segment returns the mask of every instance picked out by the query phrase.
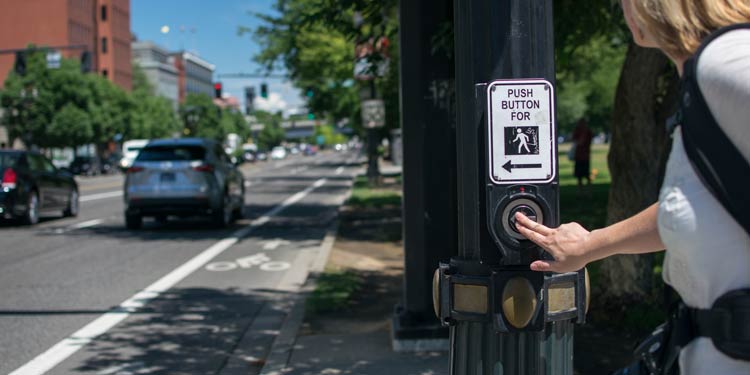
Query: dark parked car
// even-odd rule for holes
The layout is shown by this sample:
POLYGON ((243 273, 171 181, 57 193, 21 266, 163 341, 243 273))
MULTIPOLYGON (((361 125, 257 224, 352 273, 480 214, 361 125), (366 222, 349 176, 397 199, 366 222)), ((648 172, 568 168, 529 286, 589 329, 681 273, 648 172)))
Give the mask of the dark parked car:
POLYGON ((27 224, 33 224, 37 223, 41 214, 57 213, 62 212, 63 216, 77 216, 79 209, 79 197, 78 186, 70 172, 56 168, 47 158, 37 152, 14 150, 0 150, 0 174, 2 181, 0 188, 0 217, 7 219, 18 219, 27 224))
POLYGON ((119 158, 112 154, 111 156, 99 159, 94 156, 76 156, 68 167, 71 172, 76 175, 84 175, 88 176, 113 173, 117 171, 117 166, 119 158))
POLYGON ((209 215, 218 226, 226 226, 234 219, 241 217, 244 204, 244 177, 226 154, 221 144, 211 140, 192 138, 182 139, 166 139, 150 141, 140 152, 127 172, 125 184, 125 219, 127 228, 134 229, 141 227, 143 216, 151 216, 162 222, 170 215, 183 216, 209 215))
POLYGON ((80 175, 92 175, 99 174, 99 163, 94 156, 76 156, 73 160, 68 167, 73 174, 80 175))

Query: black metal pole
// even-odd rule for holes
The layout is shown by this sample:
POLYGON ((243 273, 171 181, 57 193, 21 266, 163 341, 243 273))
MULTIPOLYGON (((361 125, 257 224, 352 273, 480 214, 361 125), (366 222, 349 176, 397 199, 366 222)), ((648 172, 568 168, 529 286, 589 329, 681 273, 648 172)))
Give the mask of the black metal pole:
POLYGON ((433 311, 431 290, 432 275, 439 262, 457 254, 455 131, 454 67, 451 35, 444 32, 446 24, 451 25, 453 17, 453 0, 400 0, 399 5, 400 28, 399 33, 401 124, 401 134, 403 142, 403 235, 405 268, 402 300, 395 310, 393 325, 394 348, 398 350, 414 350, 447 349, 448 329, 441 326, 433 311), (442 37, 442 41, 446 48, 435 48, 435 36, 442 37))
MULTIPOLYGON (((484 88, 475 85, 499 79, 522 78, 542 78, 554 83, 554 55, 552 25, 552 0, 454 0, 454 16, 456 63, 458 198, 459 255, 467 262, 479 265, 481 251, 493 246, 486 224, 485 195, 484 127, 487 121, 481 113, 486 102, 478 98, 484 88)), ((500 374, 572 374, 573 323, 569 321, 547 323, 544 332, 497 333, 490 323, 458 321, 451 328, 450 368, 453 375, 500 374)))
MULTIPOLYGON (((378 144, 379 140, 378 133, 378 129, 372 128, 367 128, 367 144, 368 160, 367 175, 370 184, 377 184, 379 181, 380 172, 378 162, 379 157, 378 152, 378 144)), ((369 81, 369 99, 376 99, 377 95, 375 83, 374 79, 369 81)))

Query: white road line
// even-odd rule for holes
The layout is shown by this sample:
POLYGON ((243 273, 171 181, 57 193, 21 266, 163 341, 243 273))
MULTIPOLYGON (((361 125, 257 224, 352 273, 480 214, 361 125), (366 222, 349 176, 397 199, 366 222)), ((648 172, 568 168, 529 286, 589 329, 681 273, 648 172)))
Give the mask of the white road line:
POLYGON ((81 229, 90 227, 95 226, 102 223, 105 220, 101 219, 93 219, 95 220, 91 220, 78 223, 70 226, 69 228, 70 230, 81 229))
POLYGON ((342 166, 341 166, 337 168, 335 172, 336 175, 340 175, 344 171, 344 167, 342 166))
POLYGON ((123 191, 121 190, 117 190, 119 191, 115 191, 95 194, 81 196, 79 199, 80 202, 85 202, 103 199, 117 197, 119 197, 123 195, 123 191))
POLYGON ((311 186, 291 196, 262 216, 252 221, 248 226, 236 231, 226 238, 219 241, 149 286, 132 296, 110 311, 104 314, 56 344, 46 351, 8 375, 31 375, 44 374, 72 355, 87 344, 91 342, 98 336, 106 332, 127 318, 132 313, 175 285, 195 271, 201 268, 211 260, 249 234, 252 230, 265 224, 273 217, 289 206, 294 204, 308 195, 315 189, 322 186, 326 183, 327 179, 319 179, 311 186))

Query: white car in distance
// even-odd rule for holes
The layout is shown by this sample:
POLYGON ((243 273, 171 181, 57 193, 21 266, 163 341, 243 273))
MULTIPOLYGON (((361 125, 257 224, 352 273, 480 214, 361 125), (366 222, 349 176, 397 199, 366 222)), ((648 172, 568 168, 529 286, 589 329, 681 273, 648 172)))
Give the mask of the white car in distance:
POLYGON ((272 149, 270 156, 272 160, 281 160, 286 158, 287 154, 287 153, 284 147, 278 146, 272 149))

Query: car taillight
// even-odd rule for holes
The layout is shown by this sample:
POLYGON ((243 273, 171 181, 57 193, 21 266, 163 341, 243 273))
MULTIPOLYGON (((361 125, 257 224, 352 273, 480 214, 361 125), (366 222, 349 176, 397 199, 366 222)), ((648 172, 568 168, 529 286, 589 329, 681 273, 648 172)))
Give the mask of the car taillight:
POLYGON ((127 173, 129 174, 131 173, 135 173, 143 171, 144 169, 143 167, 139 167, 135 166, 137 167, 131 167, 127 169, 127 173))
POLYGON ((208 164, 203 164, 205 165, 196 166, 192 168, 196 171, 203 172, 209 172, 209 173, 214 171, 214 167, 212 165, 208 164))
POLYGON ((17 175, 15 171, 11 168, 7 168, 3 174, 2 182, 1 186, 3 187, 1 188, 15 188, 16 186, 17 179, 17 175))

